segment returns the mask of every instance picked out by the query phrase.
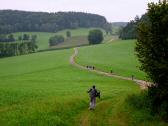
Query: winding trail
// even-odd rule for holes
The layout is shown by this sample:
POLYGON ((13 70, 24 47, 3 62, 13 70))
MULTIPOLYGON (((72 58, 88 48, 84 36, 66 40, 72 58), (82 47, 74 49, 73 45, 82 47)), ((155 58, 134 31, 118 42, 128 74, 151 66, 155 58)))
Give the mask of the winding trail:
POLYGON ((128 80, 133 81, 140 85, 140 88, 143 90, 149 88, 147 87, 151 85, 151 83, 143 80, 134 79, 132 80, 132 78, 126 77, 125 77, 111 73, 101 71, 101 70, 96 69, 92 70, 94 69, 90 69, 85 66, 83 66, 79 64, 75 61, 76 56, 77 58, 78 52, 78 48, 74 48, 74 52, 72 56, 70 58, 70 64, 72 64, 72 65, 81 69, 86 70, 92 72, 94 72, 98 74, 103 75, 110 77, 113 77, 125 80, 128 80))

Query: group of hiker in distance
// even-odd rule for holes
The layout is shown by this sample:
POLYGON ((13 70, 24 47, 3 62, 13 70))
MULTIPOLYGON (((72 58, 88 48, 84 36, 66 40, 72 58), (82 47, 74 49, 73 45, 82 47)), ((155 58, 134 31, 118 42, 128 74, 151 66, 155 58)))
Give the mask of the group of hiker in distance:
POLYGON ((93 85, 92 88, 87 91, 88 94, 89 92, 90 101, 90 105, 89 109, 92 110, 96 109, 95 108, 96 102, 96 97, 100 98, 100 91, 97 91, 96 87, 95 89, 95 85, 93 85))

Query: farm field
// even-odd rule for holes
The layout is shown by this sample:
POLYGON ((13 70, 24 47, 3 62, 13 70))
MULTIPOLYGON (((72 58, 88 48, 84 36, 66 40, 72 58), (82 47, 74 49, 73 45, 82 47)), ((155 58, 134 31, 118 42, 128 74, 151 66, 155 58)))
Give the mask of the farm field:
POLYGON ((52 48, 56 49, 55 48, 57 49, 58 48, 66 48, 80 46, 89 45, 89 40, 88 42, 87 36, 74 36, 70 38, 67 38, 64 42, 52 47, 49 48, 54 49, 52 48))
MULTIPOLYGON (((128 95, 133 94, 140 94, 140 89, 138 85, 131 81, 127 81, 108 77, 99 75, 82 70, 81 70, 69 64, 69 58, 73 53, 73 49, 67 49, 65 50, 43 52, 26 55, 7 58, 0 59, 0 124, 3 126, 39 126, 43 125, 48 126, 77 126, 81 125, 88 126, 95 126, 112 125, 121 126, 133 125, 156 126, 162 126, 166 125, 163 123, 156 117, 151 116, 148 112, 144 112, 143 110, 132 109, 129 105, 126 104, 125 99, 128 95), (97 100, 97 106, 95 111, 88 111, 88 101, 89 103, 88 95, 86 92, 94 83, 101 92, 102 96, 100 100, 97 100)), ((81 50, 88 48, 88 52, 90 47, 83 47, 79 50, 81 50)), ((103 44, 98 46, 104 46, 103 44)))
POLYGON ((72 36, 87 36, 90 30, 96 29, 100 29, 103 33, 104 35, 105 33, 105 31, 103 29, 99 28, 80 28, 76 29, 68 29, 57 32, 57 34, 61 35, 65 35, 63 36, 66 37, 66 32, 69 31, 70 31, 72 36))
MULTIPOLYGON (((90 30, 94 29, 96 28, 79 28, 77 29, 68 29, 60 31, 55 33, 45 32, 20 32, 14 33, 15 38, 17 39, 19 35, 27 34, 32 35, 37 35, 37 40, 38 50, 50 49, 49 48, 49 43, 48 45, 49 38, 55 35, 63 35, 65 38, 65 42, 60 44, 61 45, 57 45, 59 46, 55 48, 69 47, 70 45, 70 47, 74 46, 83 45, 83 43, 86 44, 88 44, 88 41, 84 42, 83 41, 80 43, 80 40, 77 44, 76 39, 74 40, 76 41, 71 43, 73 44, 69 43, 68 39, 67 41, 66 38, 66 32, 69 31, 70 31, 72 36, 72 40, 70 41, 72 41, 75 39, 73 38, 77 38, 81 37, 82 41, 84 37, 84 35, 86 40, 88 38, 86 37, 88 34, 90 30)), ((105 31, 102 29, 101 29, 103 32, 105 35, 105 31)))
POLYGON ((137 40, 116 40, 114 41, 109 43, 91 46, 87 46, 82 48, 79 48, 79 54, 77 58, 77 61, 78 63, 86 66, 87 65, 94 66, 98 69, 105 70, 103 71, 109 72, 112 70, 113 73, 124 76, 129 77, 131 77, 133 74, 135 78, 145 80, 145 74, 141 71, 139 69, 139 64, 135 54, 134 51, 135 41, 137 40))

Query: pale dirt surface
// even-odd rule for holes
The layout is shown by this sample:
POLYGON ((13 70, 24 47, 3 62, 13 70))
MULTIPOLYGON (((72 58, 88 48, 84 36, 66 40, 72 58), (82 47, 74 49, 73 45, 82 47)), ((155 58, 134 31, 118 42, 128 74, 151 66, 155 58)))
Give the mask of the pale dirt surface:
POLYGON ((110 77, 113 77, 125 80, 128 80, 136 82, 138 85, 139 83, 140 88, 143 90, 148 88, 151 84, 152 83, 142 80, 134 79, 132 80, 132 78, 126 77, 125 77, 111 73, 104 72, 100 70, 96 69, 92 70, 94 69, 87 68, 86 66, 79 65, 81 64, 76 63, 75 59, 78 54, 78 48, 74 48, 74 52, 72 56, 70 58, 70 64, 72 64, 72 65, 84 70, 91 71, 89 72, 94 72, 98 74, 103 75, 110 77))

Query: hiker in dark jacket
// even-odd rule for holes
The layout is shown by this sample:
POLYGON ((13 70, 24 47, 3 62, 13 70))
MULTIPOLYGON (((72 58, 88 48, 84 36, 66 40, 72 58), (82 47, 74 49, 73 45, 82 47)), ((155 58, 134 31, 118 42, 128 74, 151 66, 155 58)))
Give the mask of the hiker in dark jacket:
POLYGON ((90 107, 89 108, 90 110, 95 109, 96 101, 97 93, 98 93, 94 85, 93 86, 89 91, 88 89, 88 91, 90 98, 90 107))

